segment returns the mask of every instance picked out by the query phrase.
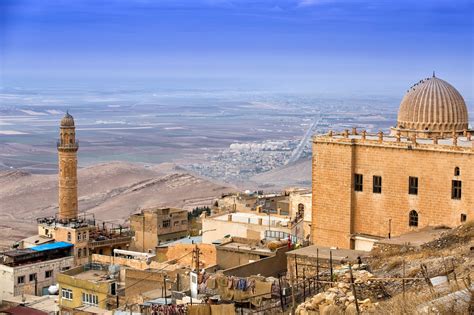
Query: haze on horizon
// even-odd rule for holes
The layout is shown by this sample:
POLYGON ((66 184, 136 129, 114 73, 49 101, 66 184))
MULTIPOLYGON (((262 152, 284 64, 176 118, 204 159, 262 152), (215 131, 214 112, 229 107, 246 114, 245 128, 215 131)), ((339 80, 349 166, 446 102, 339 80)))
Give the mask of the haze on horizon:
POLYGON ((358 0, 354 1, 330 0, 240 1, 210 0, 149 1, 145 0, 122 1, 5 0, 0 2, 0 83, 1 87, 40 88, 46 87, 61 88, 68 87, 101 88, 124 87, 192 89, 255 89, 283 92, 326 93, 342 96, 355 95, 383 95, 400 97, 411 84, 430 75, 434 69, 439 76, 454 85, 470 104, 473 97, 473 23, 474 4, 468 0, 395 1, 358 0))

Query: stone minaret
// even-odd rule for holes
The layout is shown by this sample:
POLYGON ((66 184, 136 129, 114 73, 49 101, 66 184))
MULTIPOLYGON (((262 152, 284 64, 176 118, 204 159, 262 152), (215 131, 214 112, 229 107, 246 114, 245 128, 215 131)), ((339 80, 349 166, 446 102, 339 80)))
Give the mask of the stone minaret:
POLYGON ((60 130, 60 138, 57 144, 59 164, 59 219, 61 220, 68 221, 72 219, 77 219, 78 209, 77 184, 77 158, 78 144, 75 139, 75 127, 73 117, 68 113, 61 119, 60 130))

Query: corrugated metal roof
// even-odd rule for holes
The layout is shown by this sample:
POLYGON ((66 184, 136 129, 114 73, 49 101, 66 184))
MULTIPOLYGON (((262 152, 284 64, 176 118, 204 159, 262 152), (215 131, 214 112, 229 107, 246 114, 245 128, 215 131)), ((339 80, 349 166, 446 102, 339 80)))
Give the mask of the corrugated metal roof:
POLYGON ((45 244, 33 247, 31 247, 31 250, 38 251, 44 251, 48 250, 64 248, 68 248, 73 247, 73 244, 65 242, 57 242, 53 243, 45 244))

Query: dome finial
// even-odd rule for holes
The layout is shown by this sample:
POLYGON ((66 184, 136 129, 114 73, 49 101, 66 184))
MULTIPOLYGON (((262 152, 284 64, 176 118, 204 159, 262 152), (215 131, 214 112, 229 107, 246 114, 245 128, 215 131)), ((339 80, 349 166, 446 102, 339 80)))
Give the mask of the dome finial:
POLYGON ((433 74, 432 76, 434 79, 435 75, 435 71, 433 69, 433 74))

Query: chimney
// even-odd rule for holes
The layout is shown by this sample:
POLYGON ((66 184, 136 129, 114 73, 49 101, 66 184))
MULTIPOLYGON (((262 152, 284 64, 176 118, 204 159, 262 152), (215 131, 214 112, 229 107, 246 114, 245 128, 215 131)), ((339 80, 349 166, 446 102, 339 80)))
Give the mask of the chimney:
POLYGON ((367 134, 366 130, 363 130, 362 133, 362 140, 366 140, 366 136, 367 134))
POLYGON ((354 127, 352 129, 352 135, 357 135, 357 129, 358 128, 354 127))
POLYGON ((230 221, 232 221, 232 214, 228 214, 228 219, 227 217, 228 221, 232 222, 230 221))

